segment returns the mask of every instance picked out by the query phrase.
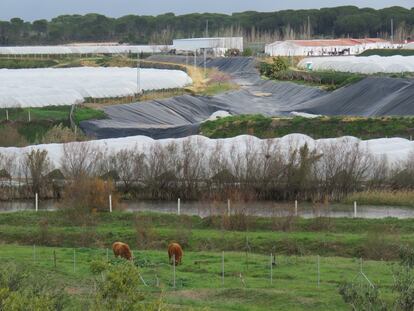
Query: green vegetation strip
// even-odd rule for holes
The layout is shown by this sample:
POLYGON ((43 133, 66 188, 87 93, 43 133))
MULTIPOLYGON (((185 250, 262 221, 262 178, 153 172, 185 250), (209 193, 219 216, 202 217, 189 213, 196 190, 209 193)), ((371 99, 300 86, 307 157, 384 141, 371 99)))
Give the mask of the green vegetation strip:
POLYGON ((409 138, 414 135, 414 117, 381 117, 377 118, 345 117, 330 117, 308 118, 299 117, 287 118, 272 118, 259 115, 242 115, 223 118, 213 121, 208 121, 202 124, 200 128, 200 133, 211 138, 228 138, 247 134, 255 136, 259 138, 267 138, 282 137, 289 134, 299 133, 308 135, 316 139, 321 138, 328 138, 344 136, 354 136, 363 139, 368 139, 390 137, 398 137, 409 138))
POLYGON ((356 56, 363 56, 361 57, 367 56, 371 56, 375 55, 382 56, 393 56, 397 55, 406 56, 414 56, 414 50, 408 49, 370 49, 372 50, 367 50, 356 56))
POLYGON ((164 249, 169 241, 177 240, 189 251, 209 250, 214 251, 244 251, 247 239, 252 252, 266 254, 273 252, 286 255, 311 255, 353 257, 363 257, 367 259, 376 259, 393 260, 398 258, 398 249, 402 243, 412 243, 414 236, 414 220, 385 219, 381 220, 355 219, 337 219, 327 218, 305 219, 292 217, 280 218, 261 218, 237 215, 229 218, 211 217, 203 219, 196 217, 142 213, 137 214, 129 213, 97 214, 93 219, 93 223, 87 224, 74 223, 64 212, 22 212, 16 213, 2 214, 0 218, 0 242, 8 244, 15 243, 26 245, 38 245, 68 247, 109 247, 115 241, 119 240, 148 249, 164 249))

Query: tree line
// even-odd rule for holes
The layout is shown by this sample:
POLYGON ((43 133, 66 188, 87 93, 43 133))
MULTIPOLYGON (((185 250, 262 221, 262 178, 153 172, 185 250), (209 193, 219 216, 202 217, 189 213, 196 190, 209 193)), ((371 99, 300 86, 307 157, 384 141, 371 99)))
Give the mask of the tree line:
POLYGON ((59 197, 59 184, 87 177, 114 181, 119 191, 125 195, 139 199, 174 200, 178 197, 188 200, 264 200, 287 201, 295 200, 319 202, 331 201, 340 201, 349 194, 364 190, 410 190, 414 188, 414 154, 410 154, 408 160, 392 165, 384 158, 375 158, 358 144, 347 140, 338 143, 325 144, 312 148, 307 145, 299 146, 292 142, 284 145, 270 141, 264 141, 259 145, 255 145, 253 141, 248 141, 244 144, 236 143, 228 149, 219 142, 212 147, 196 139, 187 139, 180 142, 173 142, 167 145, 155 144, 145 153, 137 149, 125 149, 114 153, 87 143, 76 143, 64 144, 62 156, 58 165, 53 165, 46 150, 31 151, 20 159, 12 155, 0 154, 0 170, 3 179, 11 179, 12 175, 19 177, 18 180, 25 180, 19 189, 9 187, 6 181, 0 189, 0 195, 6 199, 5 192, 18 191, 21 195, 33 196, 36 192, 42 197, 59 197))
POLYGON ((17 17, 7 21, 0 21, 0 45, 59 44, 74 42, 96 42, 113 41, 134 44, 170 44, 173 38, 197 37, 206 35, 206 22, 210 23, 208 36, 244 36, 248 42, 263 42, 280 39, 330 38, 337 37, 377 37, 390 38, 392 19, 394 24, 394 38, 398 40, 405 40, 414 34, 414 8, 409 9, 396 6, 377 10, 370 8, 360 8, 353 6, 343 6, 339 7, 304 10, 285 10, 274 12, 258 12, 252 11, 237 13, 231 15, 206 13, 200 14, 196 13, 176 16, 172 12, 156 16, 147 16, 129 15, 117 18, 113 18, 98 14, 76 15, 63 15, 49 20, 36 20, 32 22, 25 21, 17 17))

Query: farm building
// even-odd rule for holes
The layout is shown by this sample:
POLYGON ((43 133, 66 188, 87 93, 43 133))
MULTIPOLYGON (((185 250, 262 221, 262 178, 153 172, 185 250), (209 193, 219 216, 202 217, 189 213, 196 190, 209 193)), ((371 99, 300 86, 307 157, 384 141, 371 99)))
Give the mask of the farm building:
POLYGON ((206 50, 217 56, 223 56, 229 49, 235 49, 243 52, 243 37, 215 37, 213 38, 197 38, 181 39, 177 39, 173 40, 173 47, 178 51, 193 52, 197 52, 201 51, 206 50))
POLYGON ((271 44, 265 46, 265 53, 272 56, 324 56, 347 55, 356 55, 368 49, 376 49, 393 48, 392 42, 377 38, 367 38, 365 39, 332 39, 310 40, 295 40, 277 41, 271 44))

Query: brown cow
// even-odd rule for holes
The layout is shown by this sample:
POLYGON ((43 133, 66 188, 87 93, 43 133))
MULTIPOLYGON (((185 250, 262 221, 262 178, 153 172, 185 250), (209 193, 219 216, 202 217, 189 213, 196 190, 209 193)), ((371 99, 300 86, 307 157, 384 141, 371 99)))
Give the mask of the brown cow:
POLYGON ((120 242, 114 242, 112 246, 113 254, 114 252, 115 257, 119 257, 123 258, 127 260, 132 260, 132 254, 128 244, 120 242))
POLYGON ((177 265, 181 264, 182 259, 183 255, 183 251, 181 247, 178 243, 171 243, 168 247, 168 252, 170 263, 173 264, 173 257, 175 257, 175 265, 177 265))

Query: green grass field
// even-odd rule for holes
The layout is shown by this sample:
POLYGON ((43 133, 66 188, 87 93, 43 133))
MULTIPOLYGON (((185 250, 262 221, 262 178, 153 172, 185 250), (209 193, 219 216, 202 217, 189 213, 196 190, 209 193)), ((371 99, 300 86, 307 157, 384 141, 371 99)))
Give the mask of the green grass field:
MULTIPOLYGON (((7 110, 9 121, 7 119, 6 109, 0 109, 0 130, 4 133, 8 133, 0 137, 0 146, 8 147, 9 146, 23 146, 40 142, 47 132, 54 127, 61 124, 65 129, 70 127, 69 117, 71 106, 50 106, 41 108, 15 108, 7 110)), ((74 118, 75 123, 79 124, 81 121, 93 119, 101 119, 105 117, 105 113, 101 110, 97 110, 86 107, 80 107, 75 109, 74 118)))
MULTIPOLYGON (((334 257, 321 257, 319 262, 320 268, 318 287, 318 259, 314 256, 296 257, 276 256, 276 266, 270 266, 270 256, 252 253, 238 252, 224 252, 224 285, 222 281, 222 252, 184 252, 183 264, 176 267, 176 287, 174 288, 173 267, 169 265, 166 251, 135 251, 134 255, 142 276, 148 286, 142 285, 142 290, 150 297, 157 297, 162 291, 166 305, 174 306, 174 310, 192 309, 197 310, 324 310, 332 309, 349 310, 338 293, 338 285, 342 282, 355 280, 360 270, 360 260, 334 257)), ((95 260, 107 260, 107 250, 84 248, 79 249, 5 245, 0 245, 0 258, 3 263, 12 262, 30 267, 33 272, 46 278, 51 285, 64 288, 69 295, 71 301, 68 305, 68 309, 78 309, 82 303, 88 302, 88 293, 92 290, 93 276, 90 270, 90 263, 95 260), (56 253, 56 268, 54 259, 56 253)), ((390 263, 367 261, 363 263, 363 270, 373 283, 380 286, 383 296, 392 299, 391 286, 393 281, 390 263)), ((113 260, 112 250, 108 250, 109 260, 113 260)))
POLYGON ((285 218, 250 218, 245 229, 224 230, 220 217, 205 218, 148 213, 134 213, 120 212, 95 214, 89 223, 78 223, 64 212, 20 212, 0 214, 0 259, 3 265, 13 264, 27 268, 33 276, 46 280, 52 288, 62 288, 68 296, 65 305, 66 310, 87 310, 97 276, 92 273, 90 266, 94 261, 108 261, 117 264, 110 249, 112 243, 116 241, 126 241, 133 250, 136 264, 147 286, 142 283, 141 288, 148 302, 161 296, 169 310, 349 310, 338 293, 338 285, 343 282, 360 281, 360 258, 364 258, 363 271, 374 284, 380 288, 381 296, 391 303, 394 299, 392 290, 393 278, 393 268, 398 258, 398 247, 402 244, 411 244, 414 238, 414 220, 384 219, 380 220, 358 219, 308 219, 294 218, 290 228, 276 226, 286 222, 285 218), (176 288, 173 281, 173 267, 169 265, 166 249, 170 241, 177 241, 184 247, 184 263, 176 268, 176 288), (222 282, 222 254, 224 250, 224 286, 222 282), (271 267, 271 253, 276 254, 276 265, 271 267), (318 285, 318 254, 320 272, 318 285))
POLYGON ((380 117, 376 118, 348 117, 323 117, 310 119, 301 117, 285 118, 275 118, 265 117, 261 115, 242 115, 240 116, 233 116, 203 123, 200 128, 200 133, 211 138, 228 138, 247 134, 255 136, 259 138, 267 138, 282 137, 289 134, 296 133, 304 134, 312 137, 316 139, 346 136, 354 136, 363 139, 368 139, 388 137, 401 137, 409 139, 414 135, 414 118, 408 117, 380 117))

